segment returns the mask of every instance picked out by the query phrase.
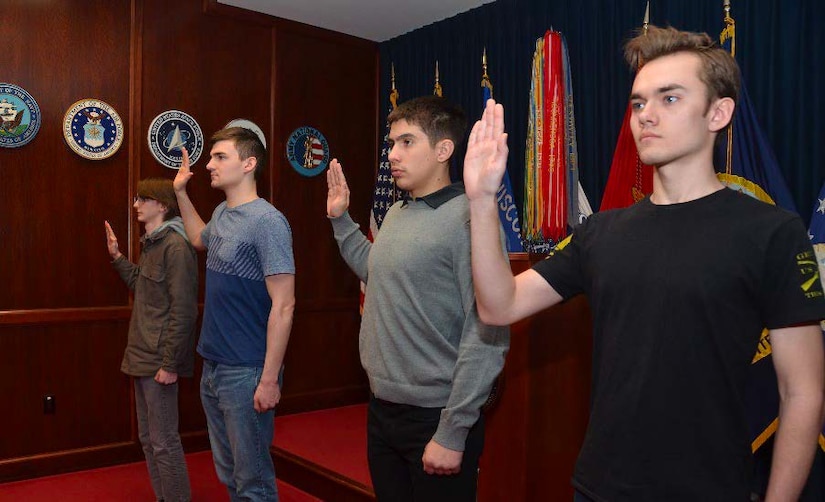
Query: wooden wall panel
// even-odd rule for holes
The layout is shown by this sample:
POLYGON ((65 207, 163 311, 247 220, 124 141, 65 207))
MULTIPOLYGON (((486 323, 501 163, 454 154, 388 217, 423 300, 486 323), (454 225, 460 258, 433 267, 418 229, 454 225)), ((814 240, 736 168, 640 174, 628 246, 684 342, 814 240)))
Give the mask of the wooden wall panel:
POLYGON ((272 164, 277 173, 275 202, 291 223, 295 248, 297 312, 287 360, 284 412, 312 407, 321 408, 361 401, 367 397, 366 379, 358 358, 358 332, 360 321, 358 302, 359 282, 340 257, 326 213, 326 175, 308 178, 300 175, 289 165, 286 156, 286 143, 291 132, 300 126, 313 126, 327 138, 332 157, 337 157, 344 163, 351 191, 351 212, 357 220, 366 224, 377 163, 376 120, 376 48, 373 44, 348 37, 333 37, 327 32, 291 22, 279 21, 276 27, 277 95, 276 110, 279 134, 273 144, 272 164))
MULTIPOLYGON (((36 140, 21 149, 0 149, 0 347, 0 394, 8 411, 0 414, 0 431, 16 431, 0 440, 0 482, 139 458, 130 380, 118 371, 129 325, 130 294, 111 267, 105 247, 103 219, 111 221, 124 251, 136 260, 141 229, 134 219, 131 198, 138 180, 150 176, 173 177, 175 172, 156 163, 145 142, 148 125, 159 112, 181 109, 196 118, 207 138, 232 118, 248 118, 266 131, 271 160, 259 183, 259 193, 287 214, 293 229, 298 272, 295 326, 287 358, 287 382, 281 414, 365 400, 366 383, 357 355, 358 283, 338 255, 325 214, 325 178, 299 179, 284 158, 286 137, 296 124, 317 126, 327 135, 334 152, 357 167, 360 175, 352 178, 354 212, 365 223, 371 197, 377 149, 376 72, 377 44, 221 5, 212 0, 165 1, 161 0, 3 0, 4 35, 15 41, 13 50, 0 51, 0 81, 21 85, 38 100, 44 120, 36 140), (123 119, 127 137, 117 155, 102 161, 88 161, 74 154, 62 141, 62 116, 73 102, 90 96, 112 104, 123 119), (48 392, 57 395, 57 415, 43 415, 42 398, 48 392), (357 72, 348 84, 341 75, 357 72)), ((206 448, 205 421, 199 399, 200 358, 196 359, 197 375, 180 383, 181 430, 186 448, 206 448)), ((190 184, 190 195, 205 220, 224 195, 209 187, 207 145, 190 184)), ((199 260, 202 299, 205 254, 199 260)))
POLYGON ((13 458, 134 440, 131 426, 130 379, 119 371, 128 320, 59 324, 0 327, 0 351, 4 361, 0 370, 0 393, 3 397, 5 410, 0 415, 0 431, 4 431, 0 447, 0 459, 13 458), (44 414, 43 397, 48 394, 55 396, 55 414, 44 414))
POLYGON ((16 149, 0 148, 0 172, 3 195, 0 200, 0 285, 0 310, 79 307, 126 304, 128 296, 108 269, 102 220, 109 219, 118 228, 125 228, 130 215, 127 186, 128 159, 126 143, 113 157, 99 161, 83 160, 66 146, 62 133, 62 119, 68 108, 77 100, 92 97, 104 100, 116 109, 128 127, 129 119, 129 2, 44 0, 36 2, 24 0, 4 0, 2 7, 4 38, 16 41, 6 50, 0 51, 0 81, 13 83, 26 89, 39 104, 42 120, 40 131, 30 144, 16 149))
MULTIPOLYGON (((478 500, 482 502, 505 500, 573 500, 573 490, 570 480, 588 420, 591 375, 592 327, 589 307, 585 297, 578 296, 513 325, 511 329, 511 345, 505 365, 502 394, 495 407, 487 413, 487 429, 485 450, 481 460, 478 500)), ((511 266, 516 274, 531 266, 527 254, 511 255, 511 266)))

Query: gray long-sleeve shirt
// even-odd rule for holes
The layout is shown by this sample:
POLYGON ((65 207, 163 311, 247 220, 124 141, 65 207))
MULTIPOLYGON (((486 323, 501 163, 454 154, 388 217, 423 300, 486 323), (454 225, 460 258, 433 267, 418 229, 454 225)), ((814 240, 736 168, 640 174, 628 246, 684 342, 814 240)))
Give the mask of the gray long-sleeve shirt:
POLYGON ((444 407, 438 429, 433 439, 442 446, 462 452, 468 431, 479 418, 480 410, 504 364, 504 357, 509 347, 509 328, 484 325, 479 319, 474 296, 470 260, 469 206, 461 184, 454 184, 425 197, 397 203, 390 208, 374 243, 368 241, 348 213, 331 220, 335 237, 345 261, 367 286, 360 335, 361 362, 368 375, 372 392, 377 398, 392 402, 425 407, 444 407))

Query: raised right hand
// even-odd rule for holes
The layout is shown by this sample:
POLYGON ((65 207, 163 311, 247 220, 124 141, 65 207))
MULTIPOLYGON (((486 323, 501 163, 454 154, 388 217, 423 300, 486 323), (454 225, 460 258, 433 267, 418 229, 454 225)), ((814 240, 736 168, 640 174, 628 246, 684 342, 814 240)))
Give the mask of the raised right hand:
POLYGON ((348 187, 340 164, 337 159, 333 159, 327 171, 328 196, 327 203, 327 216, 333 218, 340 217, 343 213, 347 211, 349 205, 350 191, 348 187))
POLYGON ((471 200, 478 199, 490 196, 495 197, 498 191, 505 171, 508 154, 507 135, 504 131, 504 110, 502 104, 496 104, 494 100, 488 99, 481 120, 477 121, 472 129, 468 142, 464 165, 464 180, 466 195, 471 200))
POLYGON ((107 238, 107 248, 110 255, 112 259, 117 259, 122 255, 119 250, 118 241, 116 236, 108 221, 104 221, 107 238))
POLYGON ((181 192, 186 190, 186 186, 193 174, 190 169, 190 161, 186 147, 181 147, 182 155, 182 163, 173 181, 173 187, 175 192, 181 192))

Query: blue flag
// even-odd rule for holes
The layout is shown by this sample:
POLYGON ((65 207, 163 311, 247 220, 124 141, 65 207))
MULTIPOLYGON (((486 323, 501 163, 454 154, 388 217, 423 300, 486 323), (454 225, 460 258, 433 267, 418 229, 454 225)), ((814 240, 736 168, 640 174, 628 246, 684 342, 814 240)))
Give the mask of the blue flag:
MULTIPOLYGON (((825 273, 825 184, 823 184, 816 203, 815 202, 813 212, 810 222, 809 235, 816 254, 820 273, 820 279, 824 281, 823 276, 825 273)), ((823 451, 825 451, 825 428, 819 436, 819 444, 823 451)), ((823 335, 825 335, 825 321, 822 323, 823 335)))
MULTIPOLYGON (((505 170, 503 178, 497 194, 500 221, 504 229, 507 241, 507 252, 523 252, 524 249, 521 238, 521 228, 519 218, 519 212, 516 206, 511 184, 508 172, 505 170)), ((492 99, 492 85, 486 72, 486 61, 482 81, 482 109, 486 104, 487 100, 492 99)))
MULTIPOLYGON (((740 93, 733 120, 717 145, 715 160, 719 179, 728 187, 745 193, 765 202, 796 212, 789 190, 780 171, 778 163, 756 118, 755 112, 742 78, 740 93)), ((745 401, 754 452, 772 436, 778 426, 779 397, 776 376, 772 361, 770 340, 768 330, 763 330, 760 342, 752 362, 746 390, 745 401)), ((727 10, 724 20, 725 26, 720 35, 720 44, 735 57, 735 21, 727 10)))

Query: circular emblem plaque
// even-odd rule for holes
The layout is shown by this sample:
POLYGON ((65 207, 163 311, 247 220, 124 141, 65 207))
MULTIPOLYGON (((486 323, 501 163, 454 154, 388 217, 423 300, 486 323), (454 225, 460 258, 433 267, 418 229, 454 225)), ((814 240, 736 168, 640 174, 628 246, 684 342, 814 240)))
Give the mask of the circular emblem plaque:
POLYGON ((41 126, 41 114, 38 104, 30 94, 20 87, 13 84, 0 82, 0 147, 11 148, 21 147, 33 140, 41 126))
POLYGON ((227 123, 224 128, 236 127, 240 127, 248 129, 254 132, 258 137, 265 148, 267 144, 266 141, 265 136, 261 128, 257 126, 254 122, 246 119, 234 119, 227 123))
POLYGON ((177 110, 169 110, 160 114, 154 118, 149 127, 148 136, 148 145, 152 154, 157 161, 168 168, 177 169, 182 165, 182 148, 186 147, 192 166, 196 163, 203 151, 204 141, 202 130, 194 118, 184 112, 177 110))
POLYGON ((316 176, 322 173, 327 166, 330 159, 330 153, 327 141, 323 135, 316 129, 308 126, 304 126, 293 131, 289 137, 287 144, 287 158, 294 169, 303 176, 310 177, 316 176))
POLYGON ((102 101, 94 99, 83 99, 74 103, 65 114, 63 122, 63 132, 66 143, 77 154, 85 158, 93 160, 101 160, 111 156, 118 150, 122 143, 124 135, 124 127, 121 119, 117 112, 109 105, 102 101))

